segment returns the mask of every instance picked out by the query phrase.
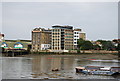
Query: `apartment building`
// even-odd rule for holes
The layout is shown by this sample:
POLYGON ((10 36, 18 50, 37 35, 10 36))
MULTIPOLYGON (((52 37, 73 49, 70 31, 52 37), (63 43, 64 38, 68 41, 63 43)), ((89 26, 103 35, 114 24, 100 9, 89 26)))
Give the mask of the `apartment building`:
POLYGON ((80 35, 78 36, 84 40, 86 40, 86 33, 84 32, 80 32, 79 34, 80 35))
POLYGON ((73 27, 71 26, 64 26, 54 25, 56 26, 52 26, 52 44, 51 42, 52 46, 52 50, 69 50, 74 49, 73 41, 74 41, 73 35, 74 37, 73 32, 73 27))
POLYGON ((77 40, 81 38, 84 40, 86 39, 86 34, 84 32, 83 33, 81 29, 74 29, 74 49, 77 49, 77 40))
POLYGON ((40 28, 36 28, 32 30, 32 51, 36 51, 34 52, 38 51, 50 49, 51 45, 51 30, 49 29, 40 28))

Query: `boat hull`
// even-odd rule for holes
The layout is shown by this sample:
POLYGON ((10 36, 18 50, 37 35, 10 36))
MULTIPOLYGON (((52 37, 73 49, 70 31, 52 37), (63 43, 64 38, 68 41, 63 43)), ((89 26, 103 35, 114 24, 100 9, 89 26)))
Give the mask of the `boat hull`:
POLYGON ((89 71, 91 72, 85 71, 80 71, 83 73, 87 74, 100 75, 114 75, 115 73, 116 72, 107 71, 109 72, 103 71, 89 71))
POLYGON ((100 70, 95 70, 95 71, 84 69, 76 68, 76 72, 79 73, 89 74, 98 75, 113 75, 117 73, 118 73, 120 72, 109 71, 111 70, 106 71, 100 70))

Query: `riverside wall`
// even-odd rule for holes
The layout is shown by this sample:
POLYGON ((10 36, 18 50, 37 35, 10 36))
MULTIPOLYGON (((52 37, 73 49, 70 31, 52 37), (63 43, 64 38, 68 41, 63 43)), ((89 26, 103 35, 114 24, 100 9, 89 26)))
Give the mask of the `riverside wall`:
MULTIPOLYGON (((80 53, 93 54, 117 54, 119 52, 117 51, 113 51, 101 50, 80 50, 80 53)), ((51 53, 49 54, 53 53, 54 54, 59 52, 55 52, 54 52, 42 50, 38 52, 34 52, 37 53, 51 53)), ((70 53, 77 54, 78 54, 77 50, 69 50, 69 52, 64 52, 65 53, 67 54, 69 53, 72 54, 70 53)), ((63 52, 60 52, 60 53, 64 53, 63 52)))
MULTIPOLYGON (((117 51, 113 51, 101 50, 80 50, 80 53, 88 53, 93 54, 97 53, 106 54, 115 54, 119 52, 117 51)), ((77 51, 75 50, 72 50, 68 52, 72 53, 77 53, 77 51)))

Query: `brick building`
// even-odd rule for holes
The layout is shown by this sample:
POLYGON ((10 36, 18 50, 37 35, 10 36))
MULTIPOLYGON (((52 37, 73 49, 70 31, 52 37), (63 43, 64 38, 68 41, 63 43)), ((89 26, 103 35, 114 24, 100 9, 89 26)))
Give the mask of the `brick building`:
POLYGON ((50 48, 51 47, 50 43, 51 45, 51 30, 49 29, 47 30, 43 28, 36 28, 32 30, 32 51, 37 51, 46 50, 50 48))

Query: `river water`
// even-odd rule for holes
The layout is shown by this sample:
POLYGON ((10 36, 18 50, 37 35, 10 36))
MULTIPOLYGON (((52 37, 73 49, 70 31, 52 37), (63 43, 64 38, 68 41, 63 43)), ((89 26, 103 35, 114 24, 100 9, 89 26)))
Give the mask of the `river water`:
POLYGON ((119 78, 119 76, 112 76, 94 75, 88 75, 81 73, 76 73, 75 68, 75 67, 80 66, 92 65, 101 66, 111 67, 112 66, 119 66, 120 62, 116 59, 100 59, 94 60, 95 58, 88 59, 88 58, 84 56, 84 58, 79 55, 27 55, 29 56, 19 57, 1 57, 0 59, 0 63, 2 59, 2 67, 0 65, 0 69, 2 68, 2 73, 2 79, 43 79, 47 78, 52 79, 110 79, 119 78), (59 71, 53 72, 52 69, 56 69, 55 68, 59 69, 59 71))

